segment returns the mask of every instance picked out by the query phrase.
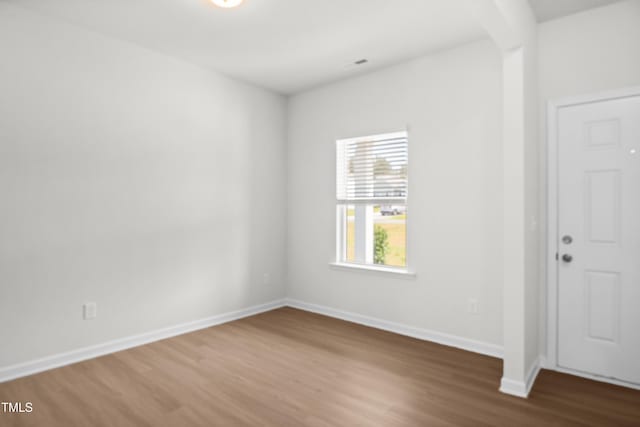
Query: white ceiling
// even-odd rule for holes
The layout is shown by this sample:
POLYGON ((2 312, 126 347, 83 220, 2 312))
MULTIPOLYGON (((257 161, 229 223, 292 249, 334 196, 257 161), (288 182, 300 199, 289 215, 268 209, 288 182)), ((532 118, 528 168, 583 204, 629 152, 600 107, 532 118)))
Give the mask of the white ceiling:
POLYGON ((436 50, 485 37, 485 33, 475 20, 466 14, 458 1, 448 0, 246 0, 238 9, 221 9, 204 0, 3 0, 10 3, 61 19, 113 37, 129 41, 285 94, 295 93, 315 86, 399 62, 436 50), (354 66, 353 62, 365 58, 369 60, 366 65, 354 66))
POLYGON ((529 0, 532 7, 537 18, 538 22, 542 22, 580 12, 586 10, 614 3, 621 0, 529 0))

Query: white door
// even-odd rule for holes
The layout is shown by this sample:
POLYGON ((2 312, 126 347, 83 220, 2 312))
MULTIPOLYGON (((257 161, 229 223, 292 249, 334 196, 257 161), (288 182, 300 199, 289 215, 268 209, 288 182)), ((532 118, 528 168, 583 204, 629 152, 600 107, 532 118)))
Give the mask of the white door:
POLYGON ((640 95, 562 107, 558 111, 558 251, 558 365, 565 368, 633 383, 640 384, 640 95))

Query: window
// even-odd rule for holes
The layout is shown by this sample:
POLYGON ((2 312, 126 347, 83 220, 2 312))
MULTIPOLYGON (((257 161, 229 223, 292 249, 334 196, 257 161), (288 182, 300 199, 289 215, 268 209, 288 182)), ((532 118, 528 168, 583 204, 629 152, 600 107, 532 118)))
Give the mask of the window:
POLYGON ((407 267, 406 258, 407 246, 406 241, 408 174, 408 139, 406 131, 337 141, 336 161, 337 231, 337 262, 351 264, 398 268, 403 269, 407 267))

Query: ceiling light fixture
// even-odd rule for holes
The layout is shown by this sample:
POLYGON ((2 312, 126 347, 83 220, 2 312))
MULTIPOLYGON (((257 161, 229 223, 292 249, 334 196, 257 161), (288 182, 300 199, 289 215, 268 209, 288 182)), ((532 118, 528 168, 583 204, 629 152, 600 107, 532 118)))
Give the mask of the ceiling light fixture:
POLYGON ((211 0, 215 5, 224 8, 231 8, 239 6, 242 2, 244 0, 211 0))

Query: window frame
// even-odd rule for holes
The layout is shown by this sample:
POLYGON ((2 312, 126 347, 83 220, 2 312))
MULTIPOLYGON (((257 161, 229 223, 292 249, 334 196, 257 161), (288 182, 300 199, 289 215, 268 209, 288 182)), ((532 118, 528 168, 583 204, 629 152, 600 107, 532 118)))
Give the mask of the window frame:
POLYGON ((364 200, 339 200, 337 192, 338 185, 336 181, 336 206, 335 210, 336 216, 336 239, 335 260, 329 264, 332 269, 397 276, 405 278, 413 278, 417 274, 410 269, 409 232, 410 227, 409 188, 409 144, 410 136, 408 128, 404 130, 380 133, 350 138, 340 138, 335 140, 336 160, 336 170, 334 175, 337 181, 338 165, 338 152, 341 143, 381 140, 397 135, 403 135, 406 139, 407 160, 406 171, 407 184, 405 190, 405 196, 401 198, 378 198, 374 197, 364 200), (357 261, 347 261, 347 212, 350 205, 404 205, 405 209, 405 266, 390 266, 382 264, 355 262, 357 261))

